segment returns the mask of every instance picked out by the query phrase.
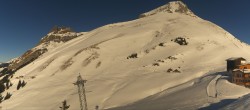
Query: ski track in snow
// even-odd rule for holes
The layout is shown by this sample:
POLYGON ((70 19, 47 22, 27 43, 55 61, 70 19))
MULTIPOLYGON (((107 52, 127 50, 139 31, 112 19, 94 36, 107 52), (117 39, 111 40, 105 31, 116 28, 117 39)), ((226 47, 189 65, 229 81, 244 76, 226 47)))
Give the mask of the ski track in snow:
POLYGON ((207 93, 208 97, 215 98, 217 98, 217 92, 216 85, 218 80, 221 76, 222 75, 218 75, 212 80, 211 81, 208 85, 207 88, 207 93))

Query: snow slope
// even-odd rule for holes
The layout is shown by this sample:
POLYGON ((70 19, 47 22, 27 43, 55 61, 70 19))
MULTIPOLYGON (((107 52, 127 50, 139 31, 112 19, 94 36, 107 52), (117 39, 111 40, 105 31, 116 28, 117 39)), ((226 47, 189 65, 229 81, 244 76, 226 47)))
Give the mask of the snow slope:
POLYGON ((222 110, 249 110, 250 108, 249 103, 250 99, 250 95, 249 94, 247 95, 243 97, 242 97, 236 101, 229 105, 221 109, 222 110))
MULTIPOLYGON (((172 100, 177 102, 183 100, 185 104, 174 104, 169 108, 177 108, 184 109, 186 105, 192 105, 190 94, 194 94, 195 103, 207 98, 207 84, 215 77, 207 76, 198 86, 194 85, 198 80, 194 80, 200 78, 212 71, 220 70, 224 70, 225 66, 225 59, 232 57, 244 57, 250 60, 249 46, 241 42, 220 27, 208 21, 206 21, 196 16, 191 16, 181 12, 159 12, 152 15, 131 21, 107 25, 96 29, 60 45, 45 53, 37 59, 16 72, 11 80, 13 84, 12 88, 4 92, 3 96, 8 92, 12 93, 12 97, 0 104, 4 109, 11 110, 53 110, 57 109, 65 98, 70 106, 70 110, 79 110, 79 105, 77 89, 73 84, 76 80, 79 73, 87 80, 86 86, 88 106, 89 110, 93 110, 97 104, 101 109, 105 109, 128 105, 156 94, 164 92, 172 92, 170 90, 183 97, 178 98, 172 97, 172 100), (19 79, 27 81, 27 85, 19 90, 15 90, 19 79), (179 37, 184 38, 186 42, 183 46, 178 40, 179 37), (189 91, 182 91, 182 88, 190 88, 189 91), (200 88, 204 88, 200 94, 200 88), (175 88, 174 90, 169 88, 175 88)), ((191 109, 195 109, 209 106, 208 101, 202 101, 191 109)), ((240 93, 236 90, 235 94, 226 94, 221 97, 227 97, 243 95, 246 93, 240 93)), ((153 106, 155 110, 162 106, 153 106)), ((235 85, 226 83, 230 87, 235 85)))
MULTIPOLYGON (((155 110, 153 109, 162 110, 193 110, 197 109, 204 110, 216 110, 230 103, 231 103, 240 96, 241 96, 245 95, 249 93, 249 89, 228 82, 228 77, 222 76, 221 77, 222 73, 215 73, 215 71, 220 71, 220 69, 212 71, 211 71, 207 73, 207 74, 203 76, 174 87, 168 89, 154 95, 148 97, 144 99, 128 105, 120 107, 109 109, 112 110, 155 110)), ((233 110, 235 109, 231 109, 229 110, 233 110)))

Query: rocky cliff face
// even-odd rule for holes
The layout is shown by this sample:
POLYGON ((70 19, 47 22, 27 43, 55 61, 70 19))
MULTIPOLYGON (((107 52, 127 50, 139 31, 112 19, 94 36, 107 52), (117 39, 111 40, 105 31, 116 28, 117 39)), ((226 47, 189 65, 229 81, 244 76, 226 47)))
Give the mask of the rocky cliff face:
POLYGON ((30 63, 36 59, 41 55, 48 51, 45 47, 44 49, 37 49, 29 50, 26 52, 20 57, 12 61, 8 68, 10 70, 15 71, 30 63))
POLYGON ((35 60, 40 56, 48 51, 52 48, 54 48, 61 44, 62 43, 66 42, 79 36, 80 34, 77 33, 72 30, 71 28, 67 27, 60 27, 56 26, 51 29, 51 31, 44 37, 43 37, 36 47, 33 48, 25 52, 22 56, 11 61, 11 62, 8 68, 10 70, 15 71, 30 63, 35 60))

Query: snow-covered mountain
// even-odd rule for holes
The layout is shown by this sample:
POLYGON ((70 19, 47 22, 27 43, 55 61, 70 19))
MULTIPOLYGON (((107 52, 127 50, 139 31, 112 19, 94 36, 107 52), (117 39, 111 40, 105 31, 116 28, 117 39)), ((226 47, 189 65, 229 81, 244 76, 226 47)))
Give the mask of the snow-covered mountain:
POLYGON ((15 71, 32 62, 38 58, 43 54, 52 49, 66 42, 79 36, 85 34, 83 33, 77 33, 71 30, 71 28, 67 27, 60 27, 56 26, 51 29, 51 30, 47 35, 43 37, 37 46, 31 49, 26 52, 21 56, 10 61, 10 65, 8 68, 13 71, 15 71))
MULTIPOLYGON (((232 57, 243 57, 250 60, 250 48, 247 44, 243 43, 222 28, 208 21, 201 19, 188 9, 186 5, 179 1, 171 2, 161 7, 141 15, 139 19, 131 21, 107 25, 83 34, 67 42, 60 42, 60 45, 52 46, 54 48, 48 48, 44 42, 33 49, 37 50, 45 48, 50 51, 38 51, 41 55, 14 73, 9 79, 13 85, 2 93, 3 97, 8 93, 12 94, 11 98, 2 102, 1 105, 3 109, 12 110, 53 110, 58 109, 63 100, 67 100, 71 110, 79 110, 79 101, 77 92, 77 88, 73 85, 79 73, 87 80, 86 86, 88 106, 89 110, 94 110, 97 104, 101 109, 152 110, 179 109, 194 109, 214 107, 224 100, 235 99, 249 93, 249 89, 229 83, 226 76, 221 76, 220 72, 225 71, 226 65, 225 59, 232 57), (17 90, 18 80, 24 80, 28 83, 22 88, 17 90)), ((47 42, 46 38, 50 39, 48 36, 41 40, 47 42)), ((29 59, 33 57, 28 56, 24 58, 29 59)), ((47 36, 54 34, 50 32, 47 36)), ((57 39, 62 37, 51 37, 57 39)), ((21 60, 16 62, 22 62, 22 57, 21 60)), ((62 33, 55 33, 59 35, 62 33)))

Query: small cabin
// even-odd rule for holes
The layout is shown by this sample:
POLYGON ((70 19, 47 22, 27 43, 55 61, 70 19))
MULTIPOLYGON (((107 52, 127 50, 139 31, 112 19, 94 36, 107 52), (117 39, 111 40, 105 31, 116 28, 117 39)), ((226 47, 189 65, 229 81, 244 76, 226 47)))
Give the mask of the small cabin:
POLYGON ((227 62, 227 71, 230 72, 228 71, 233 71, 233 70, 238 68, 240 64, 241 65, 244 64, 246 61, 247 60, 241 57, 232 57, 234 58, 230 58, 226 60, 227 62))
POLYGON ((238 84, 236 85, 241 85, 246 87, 250 87, 250 69, 236 69, 232 71, 232 81, 231 79, 232 83, 238 84))

